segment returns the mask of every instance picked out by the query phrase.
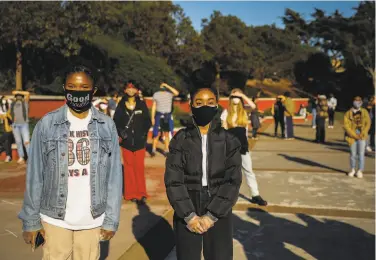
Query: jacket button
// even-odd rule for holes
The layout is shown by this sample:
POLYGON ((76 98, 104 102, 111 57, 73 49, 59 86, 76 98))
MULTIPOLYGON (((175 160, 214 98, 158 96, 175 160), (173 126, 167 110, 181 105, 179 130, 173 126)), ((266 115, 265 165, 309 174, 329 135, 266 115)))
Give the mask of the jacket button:
POLYGON ((65 153, 64 152, 60 155, 65 156, 65 153))
POLYGON ((65 174, 61 174, 61 177, 65 177, 65 174))
POLYGON ((63 216, 62 213, 58 213, 58 217, 62 217, 63 216))
POLYGON ((65 138, 68 136, 65 134, 62 136, 65 138))
POLYGON ((64 196, 64 194, 62 194, 59 196, 63 198, 64 196))

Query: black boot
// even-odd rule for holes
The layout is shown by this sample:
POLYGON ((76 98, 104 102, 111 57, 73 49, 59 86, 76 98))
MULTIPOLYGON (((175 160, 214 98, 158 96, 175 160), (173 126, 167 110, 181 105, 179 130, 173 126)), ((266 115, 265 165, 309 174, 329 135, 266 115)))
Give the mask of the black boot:
POLYGON ((251 202, 255 204, 258 204, 260 206, 267 206, 267 201, 266 201, 260 196, 254 196, 253 198, 252 196, 251 202))

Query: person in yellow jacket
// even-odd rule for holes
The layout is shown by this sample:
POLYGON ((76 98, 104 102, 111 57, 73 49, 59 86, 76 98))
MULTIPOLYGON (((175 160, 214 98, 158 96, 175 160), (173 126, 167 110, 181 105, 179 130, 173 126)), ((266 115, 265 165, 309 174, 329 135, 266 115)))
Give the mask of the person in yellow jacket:
POLYGON ((10 162, 12 159, 12 149, 11 147, 14 140, 11 124, 12 124, 11 115, 10 117, 10 112, 9 110, 7 114, 0 114, 0 117, 3 121, 4 127, 4 131, 2 135, 0 137, 0 155, 3 151, 4 152, 6 153, 6 157, 5 162, 10 162))
POLYGON ((285 115, 286 135, 286 140, 290 140, 294 139, 293 122, 293 118, 295 111, 295 107, 294 102, 290 97, 290 92, 286 92, 284 95, 286 99, 285 100, 284 104, 285 108, 284 115, 285 115))
POLYGON ((368 134, 371 124, 369 114, 367 110, 362 107, 362 98, 358 96, 353 99, 353 106, 350 110, 345 113, 344 120, 344 127, 346 136, 346 140, 350 147, 350 160, 351 170, 348 174, 349 177, 353 177, 355 176, 359 178, 363 178, 363 173, 365 161, 365 154, 366 142, 368 134), (358 169, 356 172, 356 158, 358 154, 358 169))

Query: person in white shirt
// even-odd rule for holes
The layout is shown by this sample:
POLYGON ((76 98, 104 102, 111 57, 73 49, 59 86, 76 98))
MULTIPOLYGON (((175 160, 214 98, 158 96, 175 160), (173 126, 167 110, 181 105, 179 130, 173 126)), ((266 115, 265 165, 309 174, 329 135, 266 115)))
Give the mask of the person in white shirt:
POLYGON ((72 259, 98 260, 100 255, 99 248, 99 242, 111 239, 118 228, 122 196, 122 171, 118 138, 116 127, 111 118, 93 108, 91 101, 96 90, 93 77, 88 69, 82 66, 75 66, 67 72, 64 88, 66 100, 66 105, 49 113, 40 120, 34 130, 30 148, 31 152, 27 167, 26 188, 23 206, 19 216, 23 223, 23 238, 27 244, 31 244, 32 250, 35 249, 36 237, 40 234, 46 239, 43 248, 43 259, 59 260, 72 259))
POLYGON ((335 112, 337 105, 337 100, 334 96, 333 94, 329 94, 330 97, 328 101, 328 105, 329 123, 328 128, 334 129, 334 120, 335 112))
POLYGON ((201 69, 194 72, 191 78, 195 88, 191 92, 191 98, 192 124, 185 127, 175 134, 170 144, 170 151, 167 155, 165 177, 165 184, 168 199, 175 212, 174 217, 174 228, 177 260, 201 260, 202 251, 206 260, 233 260, 233 244, 232 207, 237 202, 241 181, 241 158, 240 149, 241 145, 238 139, 227 131, 221 126, 220 115, 218 111, 218 98, 216 89, 214 85, 215 77, 215 71, 207 71, 201 69))
POLYGON ((242 161, 242 169, 246 177, 247 183, 251 191, 252 199, 251 197, 251 202, 257 204, 261 206, 266 206, 267 202, 260 196, 257 182, 255 173, 253 172, 251 154, 248 147, 248 128, 249 122, 247 113, 244 108, 246 103, 251 109, 256 109, 256 104, 251 100, 239 89, 233 89, 230 96, 229 108, 224 110, 221 116, 222 126, 239 139, 239 140, 242 145, 241 153, 242 161))

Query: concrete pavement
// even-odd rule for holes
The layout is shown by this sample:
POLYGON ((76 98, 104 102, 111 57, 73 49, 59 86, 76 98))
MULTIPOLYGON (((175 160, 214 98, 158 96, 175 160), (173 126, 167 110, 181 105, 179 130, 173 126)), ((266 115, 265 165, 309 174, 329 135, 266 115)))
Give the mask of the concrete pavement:
MULTIPOLYGON (((136 242, 143 237, 148 230, 155 225, 170 208, 166 205, 154 205, 138 207, 134 204, 126 203, 122 205, 121 214, 121 218, 118 232, 109 243, 101 243, 101 259, 116 260, 129 248, 136 242)), ((40 260, 42 257, 42 250, 38 249, 32 253, 30 247, 23 242, 21 221, 16 218, 21 208, 22 204, 22 199, 10 198, 1 198, 0 203, 0 260, 40 260)))
MULTIPOLYGON (((270 214, 265 212, 239 211, 235 211, 233 215, 234 230, 233 237, 234 259, 239 260, 264 259, 264 260, 287 259, 326 259, 331 260, 335 259, 348 260, 360 259, 367 260, 374 259, 375 245, 375 225, 373 220, 367 219, 338 218, 320 217, 301 214, 270 214)), ((175 249, 164 260, 176 260, 175 249)))
MULTIPOLYGON (((314 130, 307 125, 302 125, 295 127, 296 140, 288 141, 273 138, 273 125, 269 125, 252 148, 252 159, 261 194, 271 205, 262 209, 249 203, 250 191, 244 178, 240 192, 240 196, 234 212, 234 259, 374 259, 374 229, 375 195, 374 154, 369 155, 366 160, 366 173, 363 179, 349 178, 345 174, 348 170, 349 155, 347 146, 343 141, 343 130, 339 127, 327 130, 329 145, 314 144, 309 140, 314 138, 314 130)), ((165 259, 161 255, 167 255, 173 246, 173 237, 171 224, 172 214, 166 197, 163 180, 165 159, 161 155, 154 158, 146 158, 146 167, 147 189, 151 197, 149 207, 137 207, 133 204, 125 203, 122 208, 120 229, 109 245, 102 246, 104 256, 108 255, 107 259, 165 259)), ((16 217, 21 207, 25 168, 14 164, 8 165, 0 163, 0 191, 8 193, 0 193, 0 259, 28 259, 32 260, 41 258, 41 249, 32 254, 27 246, 22 242, 21 223, 16 217)))

